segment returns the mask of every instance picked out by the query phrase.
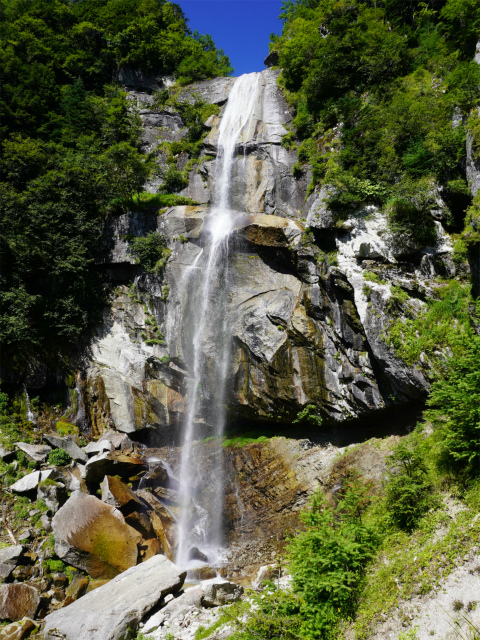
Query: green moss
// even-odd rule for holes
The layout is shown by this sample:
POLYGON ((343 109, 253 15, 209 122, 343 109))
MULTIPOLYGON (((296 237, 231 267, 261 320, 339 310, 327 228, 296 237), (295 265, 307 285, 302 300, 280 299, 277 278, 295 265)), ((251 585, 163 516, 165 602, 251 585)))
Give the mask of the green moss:
POLYGON ((232 438, 222 440, 222 447, 227 448, 232 447, 236 447, 240 448, 247 445, 254 444, 266 442, 270 439, 265 436, 260 436, 256 438, 252 437, 244 436, 240 436, 232 438))
MULTIPOLYGON (((63 436, 66 435, 74 435, 78 434, 78 427, 75 425, 65 420, 62 419, 56 422, 55 427, 58 433, 63 436)), ((76 392, 75 397, 76 399, 76 392)))

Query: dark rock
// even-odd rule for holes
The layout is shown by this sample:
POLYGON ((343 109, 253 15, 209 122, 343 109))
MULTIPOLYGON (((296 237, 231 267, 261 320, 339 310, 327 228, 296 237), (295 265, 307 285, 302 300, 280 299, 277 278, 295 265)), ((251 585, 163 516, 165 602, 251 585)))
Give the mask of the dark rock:
POLYGON ((188 560, 198 560, 204 562, 208 562, 208 556, 206 555, 202 552, 196 547, 191 547, 188 552, 188 560))
POLYGON ((89 580, 87 577, 80 575, 76 575, 66 590, 65 606, 75 601, 84 595, 89 585, 89 580))
POLYGON ((21 583, 15 583, 11 584, 4 584, 0 586, 0 620, 7 620, 18 621, 25 617, 34 618, 40 601, 39 593, 34 587, 21 583))
POLYGON ((13 571, 11 575, 14 580, 24 581, 29 579, 33 573, 33 565, 18 565, 13 571))
POLYGON ((264 61, 265 66, 268 68, 273 66, 277 66, 279 63, 279 52, 277 51, 271 51, 267 56, 264 61))
POLYGON ((49 509, 55 514, 61 506, 65 503, 68 498, 68 494, 64 485, 60 483, 54 484, 44 484, 41 482, 38 487, 37 498, 43 500, 49 509))
POLYGON ((45 621, 44 636, 45 640, 58 640, 59 636, 65 640, 124 640, 126 628, 137 629, 140 622, 167 594, 179 591, 183 584, 186 573, 162 556, 158 555, 145 562, 126 571, 95 591, 88 593, 79 600, 62 609, 56 611, 46 617, 45 621))

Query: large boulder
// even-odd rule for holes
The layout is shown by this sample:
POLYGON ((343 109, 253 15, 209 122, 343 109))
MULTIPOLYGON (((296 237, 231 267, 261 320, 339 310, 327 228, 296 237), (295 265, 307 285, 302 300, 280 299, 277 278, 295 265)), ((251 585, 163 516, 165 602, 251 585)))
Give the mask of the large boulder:
POLYGON ((40 601, 40 597, 38 591, 34 587, 21 583, 13 583, 11 584, 4 584, 0 586, 0 620, 5 620, 18 621, 25 617, 34 618, 40 601))
POLYGON ((5 547, 0 549, 0 577, 4 579, 8 578, 19 563, 20 559, 23 554, 25 547, 21 545, 17 545, 5 547))
MULTIPOLYGON (((203 595, 203 591, 198 585, 187 589, 182 594, 175 598, 171 599, 168 603, 152 616, 147 619, 141 631, 146 635, 154 631, 162 625, 169 628, 175 637, 175 626, 182 623, 186 614, 192 610, 201 609, 201 603, 203 595)), ((180 633, 182 629, 177 629, 180 633)))
POLYGON ((168 594, 179 591, 187 574, 163 556, 157 555, 140 565, 131 568, 104 585, 85 595, 81 599, 62 609, 55 611, 45 618, 44 639, 49 640, 125 640, 128 628, 134 632, 145 615, 168 594))
POLYGON ((43 500, 49 509, 55 514, 66 501, 68 497, 65 485, 57 482, 54 484, 40 482, 37 493, 37 499, 43 500))
POLYGON ((112 506, 104 503, 96 497, 77 492, 72 495, 55 516, 52 523, 55 540, 55 553, 67 563, 85 571, 94 578, 108 579, 137 564, 138 556, 138 546, 141 541, 141 535, 126 523, 122 514, 112 506))

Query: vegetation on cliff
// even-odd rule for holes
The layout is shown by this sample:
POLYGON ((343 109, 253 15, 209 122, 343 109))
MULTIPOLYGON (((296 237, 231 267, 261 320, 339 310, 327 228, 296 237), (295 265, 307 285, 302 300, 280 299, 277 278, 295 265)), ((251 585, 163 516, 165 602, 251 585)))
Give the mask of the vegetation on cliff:
MULTIPOLYGON (((433 223, 429 213, 440 191, 450 210, 449 224, 460 230, 469 198, 464 166, 467 117, 479 101, 480 68, 473 58, 480 25, 480 8, 476 0, 433 0, 429 2, 388 0, 287 0, 283 6, 283 33, 279 38, 273 37, 271 48, 279 52, 279 65, 282 69, 281 80, 288 98, 297 110, 293 128, 300 139, 298 172, 307 161, 313 172, 311 189, 318 184, 334 185, 330 205, 341 218, 364 202, 372 202, 385 205, 395 231, 424 235, 427 243, 432 234, 433 223)), ((291 134, 284 143, 292 145, 291 134)))
POLYGON ((134 206, 147 178, 158 169, 151 156, 143 152, 140 142, 140 118, 125 93, 113 82, 122 69, 149 74, 174 76, 179 84, 233 72, 225 53, 217 49, 210 37, 191 32, 180 6, 162 0, 144 1, 86 0, 75 4, 67 0, 22 2, 2 0, 2 89, 1 100, 3 138, 1 244, 1 338, 3 367, 23 371, 37 359, 49 361, 50 369, 57 369, 59 353, 67 353, 72 343, 97 320, 106 300, 101 274, 93 267, 104 218, 124 211, 127 204, 134 206))

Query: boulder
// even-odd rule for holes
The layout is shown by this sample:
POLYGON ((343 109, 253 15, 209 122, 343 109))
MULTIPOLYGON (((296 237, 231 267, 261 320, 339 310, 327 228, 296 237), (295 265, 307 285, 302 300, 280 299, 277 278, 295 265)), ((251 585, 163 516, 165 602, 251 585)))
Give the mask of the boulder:
POLYGON ((53 518, 53 531, 55 538, 55 552, 63 560, 69 564, 85 571, 94 578, 109 579, 137 564, 138 556, 138 545, 141 541, 141 535, 125 523, 123 515, 113 507, 104 503, 96 497, 75 492, 53 518))
POLYGON ((118 475, 125 478, 132 477, 145 469, 145 463, 141 460, 137 458, 133 458, 117 452, 112 452, 97 455, 91 458, 85 466, 85 481, 88 483, 100 483, 107 474, 111 476, 118 475))
POLYGON ((41 482, 38 487, 37 495, 37 499, 42 499, 50 510, 55 514, 61 506, 65 503, 68 497, 66 489, 62 483, 50 484, 45 484, 41 482))
POLYGON ((87 594, 77 601, 48 615, 45 620, 44 636, 45 640, 57 640, 61 638, 65 640, 124 640, 127 627, 136 632, 140 622, 150 610, 158 604, 167 594, 179 591, 187 574, 163 556, 157 555, 146 562, 131 568, 96 590, 87 594))
POLYGON ((49 434, 45 434, 44 439, 53 447, 62 449, 68 452, 74 461, 85 462, 89 459, 87 455, 76 443, 74 438, 66 436, 67 437, 62 437, 49 434))
POLYGON ((243 587, 232 582, 227 581, 220 578, 216 578, 212 580, 202 582, 201 585, 203 592, 202 604, 207 607, 212 607, 230 604, 239 600, 243 594, 244 590, 243 587))
POLYGON ((129 503, 135 503, 137 507, 144 508, 144 504, 140 498, 121 480, 115 476, 105 476, 101 484, 102 496, 102 500, 107 504, 109 504, 117 508, 123 507, 129 503))
POLYGON ((18 621, 25 617, 34 618, 40 601, 39 593, 34 587, 21 583, 14 583, 10 584, 4 584, 0 586, 0 620, 5 620, 18 621))
POLYGON ((28 637, 35 628, 36 630, 36 625, 34 621, 27 617, 26 617, 21 620, 8 625, 0 629, 0 640, 22 640, 28 637))
POLYGON ((114 446, 109 440, 101 442, 100 441, 96 442, 91 442, 83 449, 85 453, 89 456, 96 456, 105 452, 109 452, 114 450, 114 446))
POLYGON ((114 432, 110 432, 102 435, 98 440, 98 444, 105 443, 110 443, 114 449, 128 450, 132 450, 133 446, 132 440, 124 433, 114 432))
POLYGON ((4 579, 8 578, 19 563, 19 561, 26 547, 20 545, 19 545, 5 547, 0 549, 0 576, 4 579))
POLYGON ((32 460, 39 463, 45 462, 48 455, 52 449, 47 445, 34 445, 26 443, 20 442, 16 442, 15 446, 22 451, 32 460))
POLYGON ((59 476, 55 469, 48 469, 44 471, 36 471, 25 476, 13 484, 10 488, 13 492, 21 494, 28 493, 37 489, 40 482, 45 481, 47 478, 54 479, 59 476))

